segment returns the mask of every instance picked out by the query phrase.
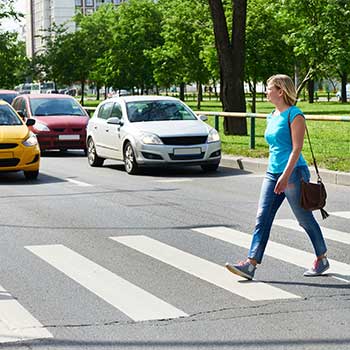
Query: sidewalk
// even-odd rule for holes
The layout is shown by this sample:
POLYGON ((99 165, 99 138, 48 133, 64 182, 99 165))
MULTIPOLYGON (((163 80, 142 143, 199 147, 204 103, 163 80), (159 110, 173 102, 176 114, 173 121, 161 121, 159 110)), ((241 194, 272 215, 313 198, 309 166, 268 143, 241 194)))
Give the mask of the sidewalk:
MULTIPOLYGON (((222 155, 221 166, 230 167, 243 170, 250 172, 260 173, 264 173, 266 171, 267 163, 267 158, 249 158, 236 156, 222 155)), ((342 172, 334 171, 323 169, 319 169, 320 175, 324 183, 336 184, 341 185, 350 186, 350 173, 346 172, 342 172)), ((312 175, 312 181, 316 179, 314 167, 310 167, 311 177, 312 175)))

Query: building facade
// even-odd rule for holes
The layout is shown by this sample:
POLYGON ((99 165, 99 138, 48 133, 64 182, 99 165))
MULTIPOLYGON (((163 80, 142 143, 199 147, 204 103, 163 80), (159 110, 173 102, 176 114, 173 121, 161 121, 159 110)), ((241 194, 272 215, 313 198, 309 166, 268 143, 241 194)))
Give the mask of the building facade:
POLYGON ((45 44, 43 40, 40 36, 46 35, 45 31, 52 27, 54 24, 58 26, 64 24, 70 33, 75 30, 75 24, 72 18, 77 11, 87 15, 93 13, 100 5, 107 3, 111 3, 117 5, 127 0, 27 0, 26 33, 26 51, 28 57, 32 57, 37 53, 45 49, 45 44))

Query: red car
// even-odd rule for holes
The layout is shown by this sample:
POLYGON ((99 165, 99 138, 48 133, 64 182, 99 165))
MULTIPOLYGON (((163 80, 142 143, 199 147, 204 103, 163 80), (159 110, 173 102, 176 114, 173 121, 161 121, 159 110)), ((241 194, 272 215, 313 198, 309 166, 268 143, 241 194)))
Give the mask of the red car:
POLYGON ((26 94, 17 96, 13 101, 12 105, 19 114, 24 118, 34 118, 36 122, 30 129, 36 134, 41 150, 45 150, 58 149, 62 151, 69 149, 83 149, 86 154, 86 128, 89 118, 88 114, 81 106, 76 99, 68 95, 54 94, 26 94))

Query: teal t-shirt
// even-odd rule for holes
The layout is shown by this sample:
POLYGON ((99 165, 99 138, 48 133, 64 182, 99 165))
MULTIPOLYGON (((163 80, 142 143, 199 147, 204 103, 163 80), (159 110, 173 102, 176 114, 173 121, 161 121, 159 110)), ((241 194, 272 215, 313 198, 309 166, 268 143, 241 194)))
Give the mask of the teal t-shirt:
MULTIPOLYGON (((291 107, 279 114, 273 115, 273 112, 267 116, 267 126, 265 132, 265 138, 269 146, 269 159, 267 171, 275 174, 283 172, 288 162, 288 160, 292 150, 292 144, 290 130, 288 123, 288 116, 290 113, 290 123, 292 123, 295 117, 298 115, 304 116, 301 110, 295 106, 291 106, 291 107)), ((301 153, 295 167, 308 165, 307 164, 301 153)))

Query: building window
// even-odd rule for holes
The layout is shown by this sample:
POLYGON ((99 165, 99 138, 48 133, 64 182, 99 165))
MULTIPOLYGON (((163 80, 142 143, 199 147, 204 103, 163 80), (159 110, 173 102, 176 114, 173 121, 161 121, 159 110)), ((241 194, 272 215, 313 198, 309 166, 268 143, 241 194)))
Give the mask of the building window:
POLYGON ((85 0, 85 5, 91 7, 95 6, 94 5, 94 1, 92 0, 85 0))
POLYGON ((75 6, 82 6, 82 0, 75 0, 75 6))

